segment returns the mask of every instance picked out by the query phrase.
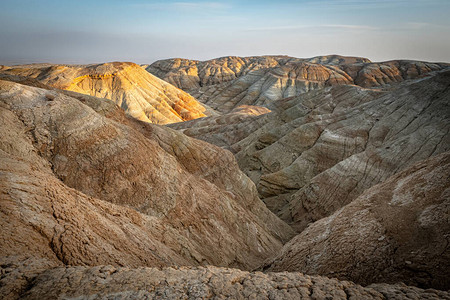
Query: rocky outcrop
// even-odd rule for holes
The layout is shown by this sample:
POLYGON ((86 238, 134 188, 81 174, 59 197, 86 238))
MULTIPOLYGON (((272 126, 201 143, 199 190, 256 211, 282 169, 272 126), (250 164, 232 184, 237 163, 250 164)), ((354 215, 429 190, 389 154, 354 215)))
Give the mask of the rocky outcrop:
POLYGON ((376 282, 394 283, 401 281, 407 284, 427 288, 431 287, 446 290, 450 288, 450 249, 448 243, 450 228, 450 151, 421 162, 369 189, 349 204, 328 217, 313 223, 286 245, 278 256, 264 267, 269 271, 298 271, 313 275, 318 274, 355 282, 364 285, 376 282))
POLYGON ((215 146, 196 140, 170 129, 138 121, 127 116, 113 102, 72 92, 61 93, 0 80, 1 125, 0 160, 1 217, 0 256, 8 257, 20 254, 30 257, 46 259, 56 264, 79 265, 112 264, 118 266, 131 266, 204 265, 232 266, 249 269, 254 267, 273 254, 292 236, 291 229, 268 210, 259 199, 254 184, 240 171, 232 154, 215 146))
MULTIPOLYGON (((392 285, 381 284, 363 287, 350 282, 316 276, 309 276, 298 273, 274 273, 264 274, 260 272, 252 273, 231 269, 212 267, 191 267, 157 269, 153 268, 144 268, 134 269, 109 266, 98 266, 96 267, 71 267, 50 269, 32 277, 28 274, 23 274, 31 277, 28 285, 17 294, 22 299, 63 298, 78 298, 101 299, 117 298, 124 299, 271 299, 403 299, 450 299, 448 292, 429 289, 425 290, 400 284, 392 285)), ((9 278, 7 274, 2 280, 7 283, 9 278)))
POLYGON ((174 59, 159 61, 145 67, 149 72, 163 79, 188 92, 203 103, 222 113, 227 113, 239 106, 244 105, 269 106, 273 102, 284 98, 293 97, 309 91, 329 86, 354 84, 364 87, 376 87, 390 85, 409 79, 420 78, 431 72, 449 68, 450 64, 412 61, 403 60, 374 63, 365 58, 332 56, 321 56, 308 59, 302 59, 284 56, 240 57, 227 57, 200 62, 182 59, 174 59))
POLYGON ((9 67, 4 67, 0 72, 4 75, 13 75, 37 80, 43 84, 57 88, 81 93, 111 100, 122 108, 130 115, 137 119, 147 122, 162 124, 177 122, 203 117, 208 113, 212 113, 211 109, 205 107, 188 94, 160 79, 150 74, 134 63, 116 62, 96 65, 84 65, 80 66, 74 65, 28 65, 9 67))
POLYGON ((360 63, 371 63, 371 62, 368 58, 358 57, 345 56, 337 55, 327 55, 325 56, 318 56, 310 58, 305 60, 311 63, 314 63, 326 65, 344 65, 360 63))

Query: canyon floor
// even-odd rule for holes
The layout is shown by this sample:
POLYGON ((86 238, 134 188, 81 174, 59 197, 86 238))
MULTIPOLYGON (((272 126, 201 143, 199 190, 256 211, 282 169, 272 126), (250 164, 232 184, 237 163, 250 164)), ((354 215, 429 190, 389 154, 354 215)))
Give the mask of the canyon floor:
POLYGON ((86 65, 61 65, 43 64, 0 66, 0 296, 6 299, 450 299, 450 64, 400 60, 375 63, 366 58, 331 55, 303 59, 284 56, 224 57, 207 61, 168 59, 145 65, 123 62, 86 65))

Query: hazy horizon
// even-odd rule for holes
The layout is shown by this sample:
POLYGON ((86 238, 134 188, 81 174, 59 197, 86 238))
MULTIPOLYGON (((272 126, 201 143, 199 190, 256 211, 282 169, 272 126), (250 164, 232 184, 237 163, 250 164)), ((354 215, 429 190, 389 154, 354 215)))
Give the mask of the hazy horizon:
POLYGON ((397 59, 407 59, 438 62, 450 62, 450 21, 448 17, 450 10, 450 1, 442 0, 387 0, 371 1, 367 0, 269 1, 124 1, 114 0, 65 2, 49 0, 38 1, 28 0, 3 0, 0 4, 0 40, 0 64, 51 63, 85 64, 112 61, 130 61, 141 64, 148 64, 160 59, 177 57, 202 60, 228 56, 286 55, 303 58, 332 54, 365 57, 373 61, 383 61, 397 59))

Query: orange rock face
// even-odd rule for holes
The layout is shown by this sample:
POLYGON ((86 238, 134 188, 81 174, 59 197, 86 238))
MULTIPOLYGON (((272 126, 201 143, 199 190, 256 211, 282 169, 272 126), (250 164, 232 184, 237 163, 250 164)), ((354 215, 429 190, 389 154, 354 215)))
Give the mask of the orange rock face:
POLYGON ((189 120, 205 116, 206 109, 190 95, 150 74, 134 63, 113 62, 104 64, 83 66, 59 65, 36 65, 16 66, 12 68, 4 68, 1 72, 7 75, 15 75, 35 79, 44 84, 57 88, 81 93, 111 100, 121 107, 130 115, 139 120, 152 123, 164 124, 189 120))

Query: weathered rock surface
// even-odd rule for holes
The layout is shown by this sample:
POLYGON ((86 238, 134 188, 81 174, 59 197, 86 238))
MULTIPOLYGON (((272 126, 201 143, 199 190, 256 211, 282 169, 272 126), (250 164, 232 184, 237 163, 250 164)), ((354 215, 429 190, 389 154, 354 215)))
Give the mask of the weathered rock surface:
POLYGON ((249 269, 271 256, 292 236, 291 229, 268 210, 258 198, 255 186, 240 170, 232 154, 215 146, 188 137, 171 129, 138 121, 126 115, 112 102, 72 92, 61 93, 0 80, 0 161, 1 217, 0 256, 7 257, 21 254, 30 257, 46 259, 54 263, 72 265, 90 265, 109 264, 134 267, 142 266, 193 265, 213 264, 220 266, 232 266, 249 269))
MULTIPOLYGON (((190 267, 157 269, 153 268, 144 268, 134 269, 109 266, 99 266, 95 267, 71 267, 50 269, 37 275, 20 273, 21 270, 15 272, 31 278, 27 286, 16 295, 24 299, 61 298, 116 299, 381 299, 450 299, 448 292, 429 289, 425 290, 400 284, 394 285, 381 284, 363 287, 347 281, 340 281, 324 277, 304 275, 300 273, 274 273, 264 274, 260 272, 251 273, 233 269, 210 267, 190 267)), ((10 275, 5 271, 6 275, 2 280, 7 283, 10 275)))
POLYGON ((450 151, 423 161, 364 192, 361 196, 333 214, 312 224, 287 244, 276 258, 264 267, 270 271, 300 271, 311 275, 316 274, 357 282, 364 285, 376 282, 394 283, 401 281, 407 284, 427 288, 450 289, 450 250, 448 241, 450 230, 450 151))
POLYGON ((143 66, 151 73, 186 91, 203 103, 222 113, 226 113, 241 105, 268 106, 274 101, 299 95, 308 91, 329 86, 354 84, 364 87, 378 87, 400 82, 409 79, 422 77, 431 72, 450 67, 450 64, 421 62, 404 60, 373 63, 366 58, 334 56, 322 56, 306 59, 282 56, 240 57, 226 57, 205 61, 197 61, 182 59, 173 59, 158 61, 148 66, 143 66))
POLYGON ((130 115, 142 121, 161 124, 177 122, 203 117, 212 111, 205 107, 188 94, 166 82, 150 74, 135 63, 117 62, 94 65, 53 65, 43 64, 3 67, 0 72, 5 75, 14 75, 37 80, 42 83, 53 87, 81 93, 111 100, 121 107, 130 115))

